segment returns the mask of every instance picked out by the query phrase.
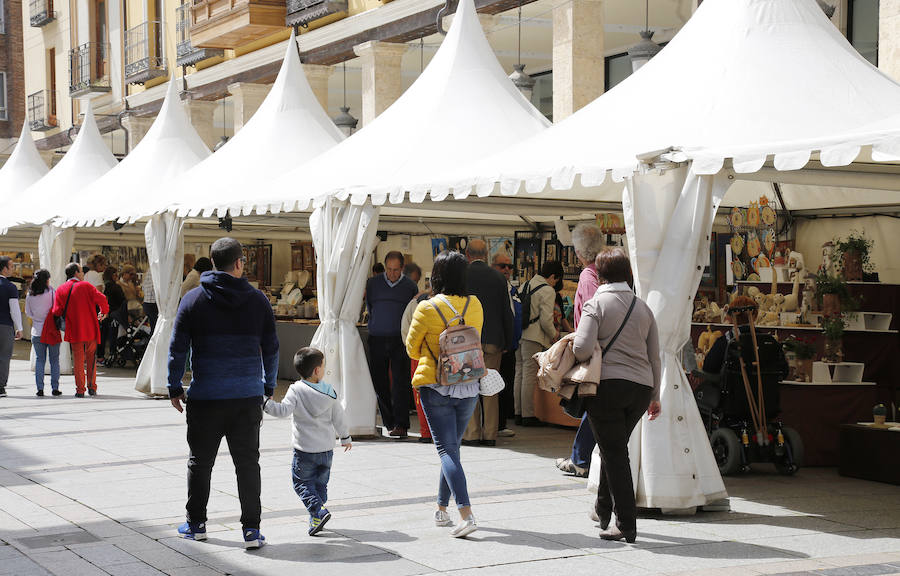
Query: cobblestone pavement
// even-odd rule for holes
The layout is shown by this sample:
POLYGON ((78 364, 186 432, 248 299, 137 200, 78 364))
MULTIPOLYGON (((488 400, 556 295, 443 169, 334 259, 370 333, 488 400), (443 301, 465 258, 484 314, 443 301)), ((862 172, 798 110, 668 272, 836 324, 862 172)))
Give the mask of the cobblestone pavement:
POLYGON ((871 576, 900 573, 900 488, 840 477, 834 469, 804 469, 794 478, 784 478, 762 465, 749 475, 726 479, 733 511, 678 517, 649 514, 639 519, 639 541, 632 545, 602 542, 586 513, 592 499, 582 480, 560 474, 553 466, 554 457, 566 455, 573 433, 565 429, 518 429, 516 438, 500 440, 496 448, 464 447, 462 453, 479 530, 467 540, 451 539, 446 528, 435 528, 431 518, 439 467, 433 446, 414 441, 358 440, 350 453, 335 452, 329 508, 335 516, 318 538, 306 535, 307 514, 290 483, 290 421, 266 418, 261 433, 263 532, 270 543, 260 551, 244 552, 240 541, 239 508, 233 469, 224 444, 213 478, 208 542, 177 539, 174 528, 184 520, 186 448, 184 419, 165 401, 147 399, 133 390, 129 372, 101 372, 98 398, 74 399, 72 377, 63 377, 64 396, 36 398, 24 343, 17 347, 7 398, 0 398, 0 575, 162 575, 179 576, 311 574, 406 575, 442 573, 458 575, 602 574, 608 576, 674 573, 737 575, 804 573, 825 576, 871 576))

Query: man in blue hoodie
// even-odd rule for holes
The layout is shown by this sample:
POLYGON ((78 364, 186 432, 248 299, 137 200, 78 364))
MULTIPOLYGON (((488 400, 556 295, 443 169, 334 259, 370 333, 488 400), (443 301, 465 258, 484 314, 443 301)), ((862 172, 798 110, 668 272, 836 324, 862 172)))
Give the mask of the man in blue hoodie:
POLYGON ((278 358, 278 344, 273 313, 267 298, 243 278, 245 261, 241 245, 237 240, 225 237, 216 241, 209 251, 215 270, 202 273, 200 286, 188 292, 181 301, 176 318, 168 358, 168 388, 172 405, 181 413, 183 401, 187 406, 187 440, 189 444, 187 522, 177 529, 184 538, 206 540, 207 507, 212 470, 221 440, 225 436, 236 470, 245 548, 258 548, 266 542, 260 531, 261 504, 260 500, 259 435, 264 397, 272 397, 276 385, 278 358), (192 382, 186 395, 182 386, 186 357, 190 350, 192 366, 192 382))

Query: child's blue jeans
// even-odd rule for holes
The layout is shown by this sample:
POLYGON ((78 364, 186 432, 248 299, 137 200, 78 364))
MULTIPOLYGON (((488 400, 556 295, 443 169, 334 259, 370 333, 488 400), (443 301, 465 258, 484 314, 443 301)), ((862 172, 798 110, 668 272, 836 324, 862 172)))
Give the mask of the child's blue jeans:
POLYGON ((317 516, 327 500, 327 485, 330 477, 333 455, 333 451, 314 453, 303 452, 295 449, 294 453, 292 471, 294 489, 311 515, 317 516))

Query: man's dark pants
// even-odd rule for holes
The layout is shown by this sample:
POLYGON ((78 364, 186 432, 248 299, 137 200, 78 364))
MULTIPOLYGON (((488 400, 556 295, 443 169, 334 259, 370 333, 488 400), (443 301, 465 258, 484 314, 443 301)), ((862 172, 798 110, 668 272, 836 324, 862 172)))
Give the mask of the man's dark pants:
POLYGON ((506 420, 514 417, 514 389, 516 366, 516 352, 513 350, 503 353, 501 360, 500 373, 504 381, 505 387, 499 394, 499 416, 498 427, 500 430, 507 428, 506 420))
POLYGON ((261 396, 242 399, 216 400, 188 400, 186 404, 187 439, 190 450, 187 477, 188 481, 187 520, 191 523, 203 523, 207 521, 207 505, 210 493, 211 474, 222 437, 226 439, 236 471, 239 498, 242 512, 241 522, 244 529, 258 529, 260 525, 261 509, 260 497, 261 487, 259 460, 259 435, 262 418, 261 396))
POLYGON ((368 336, 369 351, 369 367, 383 424, 389 430, 397 428, 409 429, 409 406, 411 382, 410 371, 410 360, 406 352, 405 346, 400 335, 392 336, 368 336))

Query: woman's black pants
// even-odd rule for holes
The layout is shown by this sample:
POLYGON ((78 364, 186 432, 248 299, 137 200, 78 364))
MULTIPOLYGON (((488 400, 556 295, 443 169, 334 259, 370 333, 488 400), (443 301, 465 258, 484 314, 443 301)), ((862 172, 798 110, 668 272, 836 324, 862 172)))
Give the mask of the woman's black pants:
POLYGON ((586 412, 601 456, 601 475, 595 507, 599 517, 609 517, 611 510, 616 512, 616 524, 622 532, 636 530, 636 508, 628 449, 628 441, 634 428, 648 407, 652 396, 652 388, 627 380, 612 379, 600 381, 596 397, 585 399, 586 412))

